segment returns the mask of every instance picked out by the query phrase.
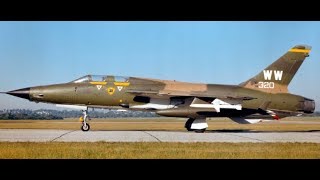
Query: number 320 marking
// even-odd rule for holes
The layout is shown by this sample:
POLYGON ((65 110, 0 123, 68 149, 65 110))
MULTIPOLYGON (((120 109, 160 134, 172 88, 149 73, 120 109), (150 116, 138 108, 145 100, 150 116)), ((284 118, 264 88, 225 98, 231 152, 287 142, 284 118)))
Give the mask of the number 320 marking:
POLYGON ((258 88, 273 89, 274 87, 274 82, 259 82, 258 85, 259 85, 258 88))

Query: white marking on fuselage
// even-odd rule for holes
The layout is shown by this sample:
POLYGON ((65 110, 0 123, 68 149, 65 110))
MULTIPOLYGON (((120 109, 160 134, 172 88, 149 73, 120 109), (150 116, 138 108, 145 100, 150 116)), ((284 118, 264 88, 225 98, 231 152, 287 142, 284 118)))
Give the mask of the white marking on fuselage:
POLYGON ((275 87, 275 83, 271 81, 272 79, 272 73, 274 76, 274 80, 276 81, 280 81, 282 80, 283 72, 284 71, 272 70, 263 70, 264 76, 264 80, 265 80, 267 81, 262 81, 258 82, 258 88, 263 89, 274 89, 275 87), (272 82, 269 82, 270 81, 272 82))
POLYGON ((272 70, 263 70, 264 75, 264 79, 267 80, 271 80, 272 76, 272 70))
POLYGON ((175 105, 171 105, 170 102, 170 100, 166 99, 151 99, 150 102, 142 105, 134 105, 129 107, 129 108, 142 109, 170 109, 175 107, 175 105))
POLYGON ((283 71, 274 71, 275 80, 281 81, 283 73, 283 71))
POLYGON ((102 87, 102 85, 97 85, 97 89, 100 90, 102 87))
POLYGON ((96 86, 99 91, 102 87, 102 85, 96 85, 96 86))
POLYGON ((120 92, 123 88, 123 86, 117 86, 117 87, 120 92))
POLYGON ((173 105, 166 105, 160 104, 146 103, 148 104, 140 105, 136 105, 130 106, 130 108, 135 109, 160 109, 158 110, 163 109, 168 109, 176 107, 173 105))
POLYGON ((272 80, 272 74, 274 74, 274 79, 277 81, 281 81, 282 79, 283 71, 271 70, 263 70, 264 78, 264 80, 272 80))
POLYGON ((258 88, 273 89, 275 86, 274 82, 259 82, 258 84, 258 88))
POLYGON ((242 108, 241 101, 237 100, 226 100, 224 101, 220 99, 216 98, 211 104, 191 104, 190 107, 203 108, 213 108, 217 111, 215 112, 220 112, 220 109, 231 109, 242 110, 242 108), (226 102, 227 101, 229 102, 226 102))

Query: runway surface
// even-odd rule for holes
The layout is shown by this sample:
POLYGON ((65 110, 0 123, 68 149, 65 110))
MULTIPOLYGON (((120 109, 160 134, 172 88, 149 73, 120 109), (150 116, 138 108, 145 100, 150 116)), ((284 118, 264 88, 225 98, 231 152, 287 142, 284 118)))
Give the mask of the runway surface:
POLYGON ((108 142, 230 142, 234 143, 251 142, 255 143, 268 142, 301 142, 320 143, 320 131, 312 132, 266 132, 246 131, 232 132, 208 131, 205 133, 183 132, 165 131, 95 131, 83 132, 78 130, 74 131, 68 130, 46 130, 24 129, 0 129, 0 141, 5 142, 97 142, 101 141, 108 142))

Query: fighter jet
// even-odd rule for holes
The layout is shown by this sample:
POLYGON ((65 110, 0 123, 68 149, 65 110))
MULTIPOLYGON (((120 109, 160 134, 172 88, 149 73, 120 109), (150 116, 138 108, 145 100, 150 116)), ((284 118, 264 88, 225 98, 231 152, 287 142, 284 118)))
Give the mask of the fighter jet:
POLYGON ((185 128, 189 131, 201 133, 205 131, 208 126, 205 118, 212 117, 227 117, 236 122, 243 124, 256 123, 264 121, 278 120, 285 117, 292 116, 298 116, 307 113, 313 113, 315 109, 315 101, 309 98, 289 93, 288 86, 299 68, 309 54, 311 47, 306 45, 297 45, 292 48, 282 56, 255 76, 237 85, 227 85, 194 83, 134 77, 124 77, 108 75, 87 75, 73 81, 66 83, 41 86, 31 87, 5 92, 7 94, 27 99, 31 101, 56 104, 67 107, 77 107, 83 111, 83 116, 80 117, 82 124, 81 129, 86 132, 90 129, 88 113, 88 108, 100 108, 129 110, 152 111, 161 116, 174 117, 182 117, 188 119, 185 124, 185 128))

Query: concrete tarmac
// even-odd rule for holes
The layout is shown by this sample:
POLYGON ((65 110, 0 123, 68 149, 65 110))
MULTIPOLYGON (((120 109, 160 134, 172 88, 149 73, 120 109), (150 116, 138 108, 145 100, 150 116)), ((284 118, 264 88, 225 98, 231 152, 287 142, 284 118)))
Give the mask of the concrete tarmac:
POLYGON ((3 142, 103 142, 176 142, 220 142, 241 143, 250 142, 254 143, 273 142, 299 142, 320 143, 320 131, 310 132, 267 132, 245 131, 207 131, 204 133, 199 133, 179 131, 93 131, 83 132, 79 130, 62 130, 28 129, 0 129, 0 141, 3 142))

